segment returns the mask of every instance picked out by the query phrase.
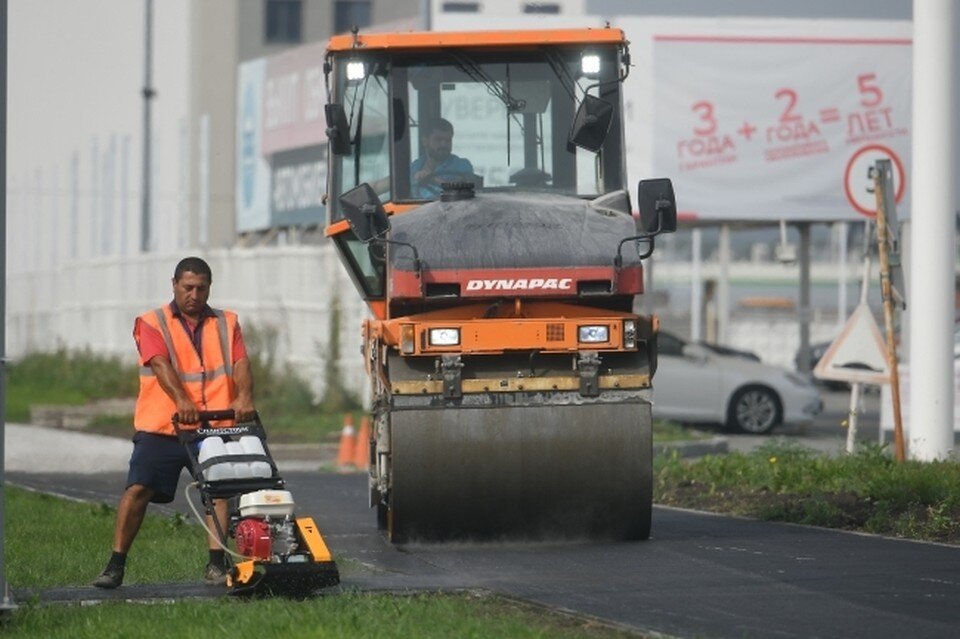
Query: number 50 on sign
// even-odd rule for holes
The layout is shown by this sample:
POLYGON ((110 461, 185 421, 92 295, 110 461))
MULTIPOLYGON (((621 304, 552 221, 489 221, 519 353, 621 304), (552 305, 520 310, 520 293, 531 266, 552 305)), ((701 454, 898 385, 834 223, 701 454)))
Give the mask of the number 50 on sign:
POLYGON ((853 153, 846 166, 844 178, 844 184, 847 200, 861 214, 870 218, 876 218, 876 200, 872 170, 877 160, 888 159, 892 162, 893 168, 894 196, 896 203, 900 203, 904 194, 906 179, 903 165, 898 155, 891 149, 885 146, 877 144, 871 144, 862 147, 853 153))

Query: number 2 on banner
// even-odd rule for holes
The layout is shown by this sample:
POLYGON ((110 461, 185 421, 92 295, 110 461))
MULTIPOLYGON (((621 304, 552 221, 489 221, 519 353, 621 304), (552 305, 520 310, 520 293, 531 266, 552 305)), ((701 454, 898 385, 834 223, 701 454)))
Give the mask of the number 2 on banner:
POLYGON ((698 113, 700 119, 704 124, 693 129, 694 134, 700 136, 709 136, 714 134, 717 128, 717 122, 714 113, 714 108, 712 103, 708 101, 701 101, 696 103, 692 106, 691 110, 698 113))
POLYGON ((794 112, 798 100, 796 91, 786 88, 778 90, 775 94, 776 99, 787 98, 787 105, 780 117, 779 121, 782 123, 799 121, 803 117, 799 114, 794 112))

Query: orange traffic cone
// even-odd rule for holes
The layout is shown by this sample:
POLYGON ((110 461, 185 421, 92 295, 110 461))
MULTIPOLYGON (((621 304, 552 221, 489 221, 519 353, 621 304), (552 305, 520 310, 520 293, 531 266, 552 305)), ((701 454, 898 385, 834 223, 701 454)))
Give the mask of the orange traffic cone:
POLYGON ((353 463, 356 447, 356 435, 353 424, 353 415, 348 413, 344 417, 344 423, 340 439, 337 458, 337 464, 340 469, 345 469, 353 463))
POLYGON ((359 431, 357 437, 353 462, 360 470, 367 471, 369 466, 371 431, 369 417, 365 416, 361 418, 359 431))

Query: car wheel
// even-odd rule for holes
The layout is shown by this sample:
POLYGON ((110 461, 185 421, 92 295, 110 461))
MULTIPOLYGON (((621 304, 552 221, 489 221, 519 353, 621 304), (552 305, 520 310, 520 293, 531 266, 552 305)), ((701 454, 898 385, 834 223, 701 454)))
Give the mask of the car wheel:
POLYGON ((754 434, 766 434, 779 424, 782 418, 782 411, 779 399, 776 393, 768 388, 755 386, 741 389, 735 394, 730 404, 728 416, 728 426, 745 433, 754 434))

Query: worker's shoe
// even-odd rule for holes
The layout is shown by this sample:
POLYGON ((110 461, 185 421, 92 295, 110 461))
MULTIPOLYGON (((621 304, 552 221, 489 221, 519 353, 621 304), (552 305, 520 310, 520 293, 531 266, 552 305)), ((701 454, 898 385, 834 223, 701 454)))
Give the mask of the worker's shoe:
POLYGON ((104 570, 92 583, 93 586, 105 589, 113 589, 119 587, 122 583, 124 575, 124 566, 108 565, 104 570))
POLYGON ((225 568, 214 563, 207 563, 204 574, 204 579, 205 583, 213 585, 224 585, 226 582, 227 573, 225 568))

